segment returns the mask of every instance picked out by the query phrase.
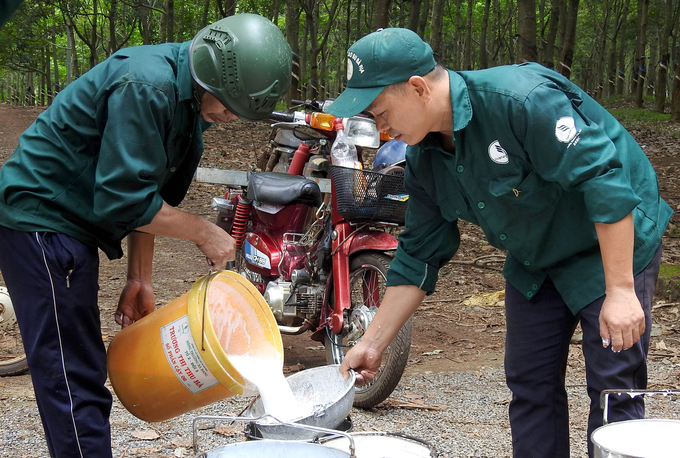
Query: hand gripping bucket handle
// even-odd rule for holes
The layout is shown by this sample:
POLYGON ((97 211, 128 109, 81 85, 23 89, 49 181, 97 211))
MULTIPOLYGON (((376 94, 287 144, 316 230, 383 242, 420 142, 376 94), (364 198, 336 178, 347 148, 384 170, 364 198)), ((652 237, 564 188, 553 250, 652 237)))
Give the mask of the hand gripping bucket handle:
POLYGON ((232 396, 250 391, 241 375, 230 363, 228 354, 242 355, 248 353, 276 360, 277 364, 283 365, 283 344, 273 314, 257 289, 243 277, 234 272, 223 270, 204 277, 195 282, 190 291, 117 333, 108 348, 108 367, 111 383, 122 404, 135 416, 146 421, 162 421, 232 396), (241 322, 241 334, 229 339, 228 348, 223 347, 211 317, 216 305, 229 312, 231 319, 224 322, 241 322))

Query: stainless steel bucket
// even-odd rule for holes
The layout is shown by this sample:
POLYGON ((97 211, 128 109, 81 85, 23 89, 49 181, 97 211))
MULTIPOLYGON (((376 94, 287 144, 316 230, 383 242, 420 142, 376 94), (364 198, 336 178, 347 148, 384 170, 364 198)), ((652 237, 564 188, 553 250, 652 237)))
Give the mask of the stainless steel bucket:
POLYGON ((349 458, 350 454, 345 451, 328 448, 321 445, 306 442, 286 441, 276 441, 265 440, 261 441, 242 442, 219 447, 197 455, 196 458, 245 458, 266 457, 289 458, 313 457, 318 458, 349 458))
MULTIPOLYGON (((356 458, 356 446, 353 438, 346 433, 318 427, 299 424, 280 422, 292 429, 303 429, 323 435, 332 435, 343 437, 347 442, 346 450, 341 450, 325 447, 316 443, 298 441, 260 440, 236 443, 223 446, 198 454, 195 458, 253 458, 257 457, 286 458, 314 457, 323 458, 356 458)), ((262 417, 258 418, 219 416, 196 416, 193 421, 193 447, 195 452, 199 453, 198 437, 199 423, 205 421, 257 421, 274 418, 267 414, 262 417)))
POLYGON ((594 448, 595 458, 667 458, 680 456, 680 421, 661 419, 642 419, 640 420, 632 420, 610 423, 596 429, 591 436, 594 448))
MULTIPOLYGON (((294 374, 286 378, 296 399, 300 404, 312 402, 314 406, 312 413, 304 417, 291 420, 292 423, 331 429, 336 429, 345 421, 353 405, 354 395, 355 374, 353 372, 348 380, 344 380, 338 369, 340 365, 329 365, 308 369, 294 374)), ((264 439, 290 440, 312 440, 320 436, 317 432, 264 421, 256 421, 256 429, 264 439)), ((265 412, 262 400, 258 397, 254 403, 246 411, 245 416, 254 418, 262 416, 265 412)))
MULTIPOLYGON (((383 457, 398 458, 427 458, 440 456, 430 444, 420 439, 405 435, 396 433, 380 432, 358 432, 349 434, 352 438, 355 444, 357 458, 379 458, 383 457)), ((348 438, 343 436, 337 436, 329 438, 323 438, 318 441, 326 447, 348 452, 350 446, 350 442, 348 438)))

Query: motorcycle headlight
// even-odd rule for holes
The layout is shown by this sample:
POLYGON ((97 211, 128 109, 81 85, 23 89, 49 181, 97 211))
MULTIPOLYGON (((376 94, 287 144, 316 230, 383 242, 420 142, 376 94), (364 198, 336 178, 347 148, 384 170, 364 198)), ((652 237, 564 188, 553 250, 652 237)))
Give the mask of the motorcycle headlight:
POLYGON ((355 145, 370 148, 376 148, 380 147, 380 135, 376 127, 375 121, 369 118, 359 117, 353 117, 349 118, 344 118, 343 122, 347 136, 353 141, 355 145))

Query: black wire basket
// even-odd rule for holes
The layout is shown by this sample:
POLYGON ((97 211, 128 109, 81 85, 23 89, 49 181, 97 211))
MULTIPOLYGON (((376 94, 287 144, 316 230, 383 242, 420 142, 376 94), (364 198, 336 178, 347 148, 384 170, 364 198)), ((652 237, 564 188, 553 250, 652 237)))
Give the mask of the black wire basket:
POLYGON ((331 165, 330 170, 336 194, 337 210, 340 216, 351 222, 383 222, 404 225, 408 196, 403 185, 403 174, 389 174, 331 165))

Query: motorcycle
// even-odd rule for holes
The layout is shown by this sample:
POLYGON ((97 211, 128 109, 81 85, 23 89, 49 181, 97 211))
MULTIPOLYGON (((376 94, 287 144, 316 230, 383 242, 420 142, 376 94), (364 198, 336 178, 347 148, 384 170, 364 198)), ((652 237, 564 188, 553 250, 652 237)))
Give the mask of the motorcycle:
MULTIPOLYGON (((331 165, 330 153, 335 133, 335 117, 323 112, 323 103, 305 102, 304 109, 291 113, 274 112, 269 147, 260 161, 262 172, 244 172, 228 171, 220 182, 229 186, 223 198, 213 198, 212 208, 218 212, 217 224, 230 233, 236 242, 236 271, 251 281, 260 291, 273 312, 282 334, 299 335, 311 330, 311 338, 324 344, 328 364, 339 364, 347 351, 360 340, 378 309, 385 291, 386 273, 398 241, 391 232, 403 224, 407 197, 403 188, 403 166, 384 167, 380 172, 331 165)), ((410 319, 401 329, 384 354, 378 376, 369 384, 356 388, 354 406, 364 408, 375 406, 387 398, 398 384, 407 362, 411 343, 412 323, 410 319)), ((377 150, 381 141, 373 120, 364 116, 344 119, 345 131, 357 147, 361 162, 367 150, 377 150)))

